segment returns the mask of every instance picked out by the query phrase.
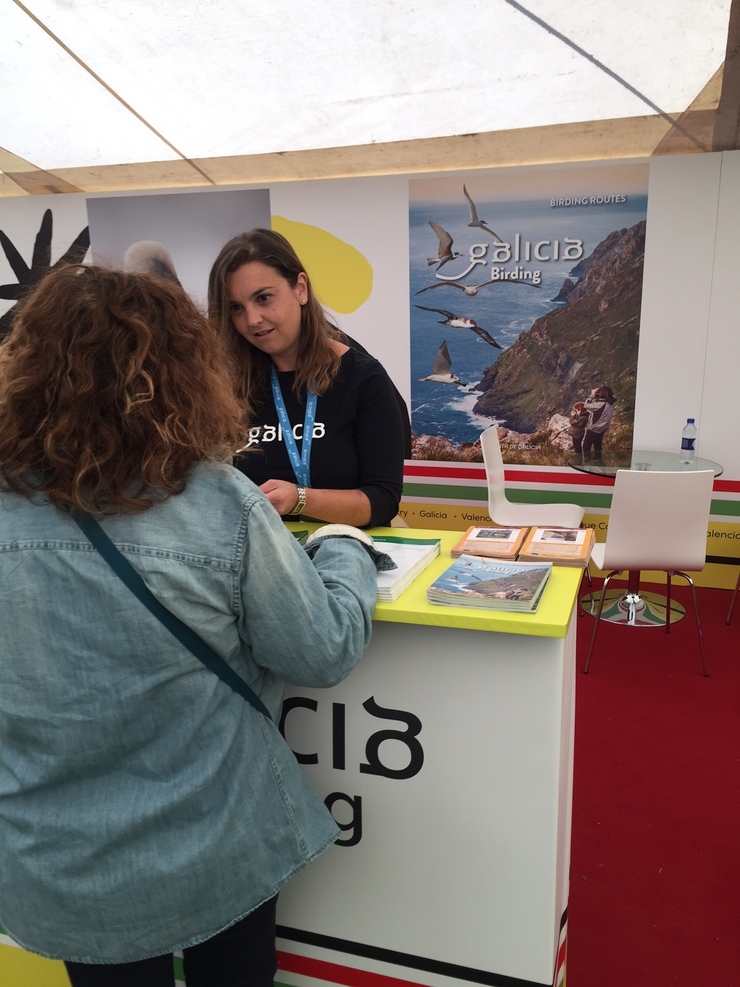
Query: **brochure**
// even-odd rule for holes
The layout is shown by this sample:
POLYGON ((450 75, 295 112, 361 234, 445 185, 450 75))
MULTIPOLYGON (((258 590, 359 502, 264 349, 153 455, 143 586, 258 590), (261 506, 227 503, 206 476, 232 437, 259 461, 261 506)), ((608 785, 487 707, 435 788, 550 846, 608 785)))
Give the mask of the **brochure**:
POLYGON ((380 536, 372 538, 376 549, 389 555, 398 568, 377 573, 378 588, 377 593, 377 601, 394 602, 413 581, 440 553, 440 538, 425 539, 406 536, 380 536))
POLYGON ((471 526, 451 550, 451 555, 456 558, 462 554, 470 554, 487 557, 515 559, 529 531, 529 527, 503 527, 489 526, 485 527, 471 526))
POLYGON ((519 561, 552 561, 559 565, 584 567, 588 565, 595 538, 593 528, 558 528, 534 527, 530 531, 523 544, 519 553, 519 561))
POLYGON ((551 573, 552 563, 509 562, 484 559, 478 556, 462 555, 428 588, 427 597, 430 603, 445 605, 480 608, 518 612, 535 612, 551 573))

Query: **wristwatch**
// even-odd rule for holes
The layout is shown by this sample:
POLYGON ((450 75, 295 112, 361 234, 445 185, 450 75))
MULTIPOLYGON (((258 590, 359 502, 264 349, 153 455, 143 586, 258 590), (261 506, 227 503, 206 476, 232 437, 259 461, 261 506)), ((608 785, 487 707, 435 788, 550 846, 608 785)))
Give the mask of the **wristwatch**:
POLYGON ((306 489, 298 485, 297 490, 298 500, 295 506, 290 513, 294 515, 300 515, 305 510, 307 500, 306 489))

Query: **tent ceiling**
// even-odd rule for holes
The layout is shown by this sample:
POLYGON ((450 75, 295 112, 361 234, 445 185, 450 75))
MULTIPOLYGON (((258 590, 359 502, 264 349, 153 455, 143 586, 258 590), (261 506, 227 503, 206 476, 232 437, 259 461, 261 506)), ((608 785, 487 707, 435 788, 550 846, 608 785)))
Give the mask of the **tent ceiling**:
MULTIPOLYGON (((279 154, 451 138, 457 135, 529 132, 560 127, 573 134, 603 122, 604 135, 618 123, 638 132, 649 121, 659 140, 716 76, 725 59, 732 0, 673 0, 669 3, 622 0, 617 7, 595 0, 423 0, 180 0, 0 0, 0 85, 2 89, 0 168, 10 176, 41 170, 79 187, 106 168, 118 176, 142 174, 141 165, 171 163, 170 173, 205 182, 222 182, 223 163, 279 154)), ((711 150, 692 134, 684 134, 694 150, 711 150)))

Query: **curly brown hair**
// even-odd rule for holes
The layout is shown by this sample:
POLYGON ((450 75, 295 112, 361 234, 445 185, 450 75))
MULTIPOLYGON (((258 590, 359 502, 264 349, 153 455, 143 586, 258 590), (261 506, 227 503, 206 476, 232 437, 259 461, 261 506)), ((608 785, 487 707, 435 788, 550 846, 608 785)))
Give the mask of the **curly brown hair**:
POLYGON ((0 488, 31 497, 40 491, 59 507, 106 513, 142 511, 186 488, 188 471, 197 462, 228 457, 246 440, 244 407, 235 394, 222 344, 209 322, 181 288, 164 280, 92 266, 70 265, 49 274, 18 307, 10 335, 0 347, 0 488))
POLYGON ((346 341, 344 334, 329 322, 323 309, 313 290, 305 269, 289 241, 279 233, 268 229, 256 228, 234 237, 224 245, 210 271, 208 291, 208 306, 209 318, 226 343, 234 363, 237 392, 244 402, 249 417, 256 406, 268 396, 271 358, 255 347, 237 332, 231 319, 229 298, 226 288, 227 277, 245 264, 255 261, 262 262, 276 271, 294 288, 300 274, 306 274, 307 302, 301 309, 301 328, 299 340, 298 363, 293 388, 301 397, 310 389, 320 395, 327 391, 342 364, 332 340, 346 341))

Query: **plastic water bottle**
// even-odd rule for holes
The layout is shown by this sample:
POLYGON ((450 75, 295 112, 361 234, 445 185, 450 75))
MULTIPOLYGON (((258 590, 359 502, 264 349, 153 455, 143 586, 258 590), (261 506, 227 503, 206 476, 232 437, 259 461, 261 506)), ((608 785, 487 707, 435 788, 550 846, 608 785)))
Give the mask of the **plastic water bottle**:
POLYGON ((680 463, 684 465, 694 465, 696 456, 695 444, 696 446, 697 431, 694 418, 688 418, 687 422, 682 431, 681 447, 680 454, 680 463))

